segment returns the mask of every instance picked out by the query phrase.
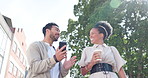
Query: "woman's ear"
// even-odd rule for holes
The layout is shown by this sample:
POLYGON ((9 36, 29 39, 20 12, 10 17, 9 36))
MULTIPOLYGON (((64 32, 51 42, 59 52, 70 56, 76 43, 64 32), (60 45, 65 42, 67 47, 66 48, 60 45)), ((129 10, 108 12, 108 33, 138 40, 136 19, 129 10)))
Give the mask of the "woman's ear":
POLYGON ((102 33, 100 33, 100 37, 103 39, 104 38, 104 34, 102 33))

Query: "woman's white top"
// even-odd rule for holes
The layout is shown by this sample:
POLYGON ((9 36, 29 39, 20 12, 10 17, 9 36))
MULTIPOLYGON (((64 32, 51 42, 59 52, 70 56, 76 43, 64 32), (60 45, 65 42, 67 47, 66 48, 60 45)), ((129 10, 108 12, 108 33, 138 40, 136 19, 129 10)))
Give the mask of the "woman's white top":
POLYGON ((111 46, 107 46, 106 44, 101 45, 93 44, 95 45, 91 47, 87 47, 83 50, 80 61, 79 61, 78 65, 82 66, 86 66, 89 62, 90 63, 91 60, 94 52, 97 48, 98 49, 102 51, 101 55, 102 59, 103 60, 98 63, 107 63, 113 66, 113 72, 109 72, 108 74, 104 74, 103 70, 102 72, 98 72, 91 74, 89 78, 107 78, 105 77, 110 78, 118 78, 115 72, 116 72, 118 73, 120 69, 126 62, 120 55, 118 51, 115 47, 111 46))

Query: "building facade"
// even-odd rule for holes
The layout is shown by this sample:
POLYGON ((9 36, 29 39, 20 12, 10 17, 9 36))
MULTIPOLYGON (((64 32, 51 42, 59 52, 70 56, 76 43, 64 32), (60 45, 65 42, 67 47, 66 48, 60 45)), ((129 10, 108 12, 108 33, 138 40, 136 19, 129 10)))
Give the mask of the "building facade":
POLYGON ((27 65, 26 52, 25 54, 26 50, 26 45, 25 38, 26 40, 25 35, 23 29, 17 28, 12 27, 11 19, 7 17, 2 15, 1 13, 0 16, 0 78, 24 78, 26 65, 27 65))

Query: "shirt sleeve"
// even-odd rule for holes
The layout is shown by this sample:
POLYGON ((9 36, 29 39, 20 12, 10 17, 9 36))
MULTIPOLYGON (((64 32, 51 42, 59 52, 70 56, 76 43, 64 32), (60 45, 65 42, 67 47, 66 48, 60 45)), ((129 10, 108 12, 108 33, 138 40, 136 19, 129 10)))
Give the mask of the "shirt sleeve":
POLYGON ((61 69, 60 71, 61 75, 62 78, 66 76, 68 74, 69 70, 66 70, 61 62, 59 62, 61 69))
POLYGON ((82 52, 80 61, 78 63, 79 66, 85 66, 86 53, 86 47, 82 52))
POLYGON ((29 66, 29 70, 35 74, 42 73, 49 71, 56 63, 57 62, 53 59, 55 58, 50 58, 42 59, 41 54, 41 52, 44 52, 40 50, 40 47, 39 47, 37 42, 34 43, 32 43, 28 49, 26 53, 28 61, 30 68, 29 66))
POLYGON ((126 62, 120 55, 117 49, 113 46, 111 46, 111 47, 114 57, 116 63, 116 67, 114 67, 114 71, 118 73, 121 67, 125 64, 126 64, 126 62))

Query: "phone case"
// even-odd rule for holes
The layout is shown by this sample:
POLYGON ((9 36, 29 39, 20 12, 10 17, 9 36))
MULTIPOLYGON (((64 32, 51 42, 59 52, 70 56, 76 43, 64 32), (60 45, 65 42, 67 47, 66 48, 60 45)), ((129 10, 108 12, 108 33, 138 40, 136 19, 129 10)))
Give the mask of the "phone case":
MULTIPOLYGON (((65 42, 59 42, 59 49, 65 45, 67 45, 67 43, 65 42)), ((65 47, 62 51, 66 50, 66 49, 65 47)))

